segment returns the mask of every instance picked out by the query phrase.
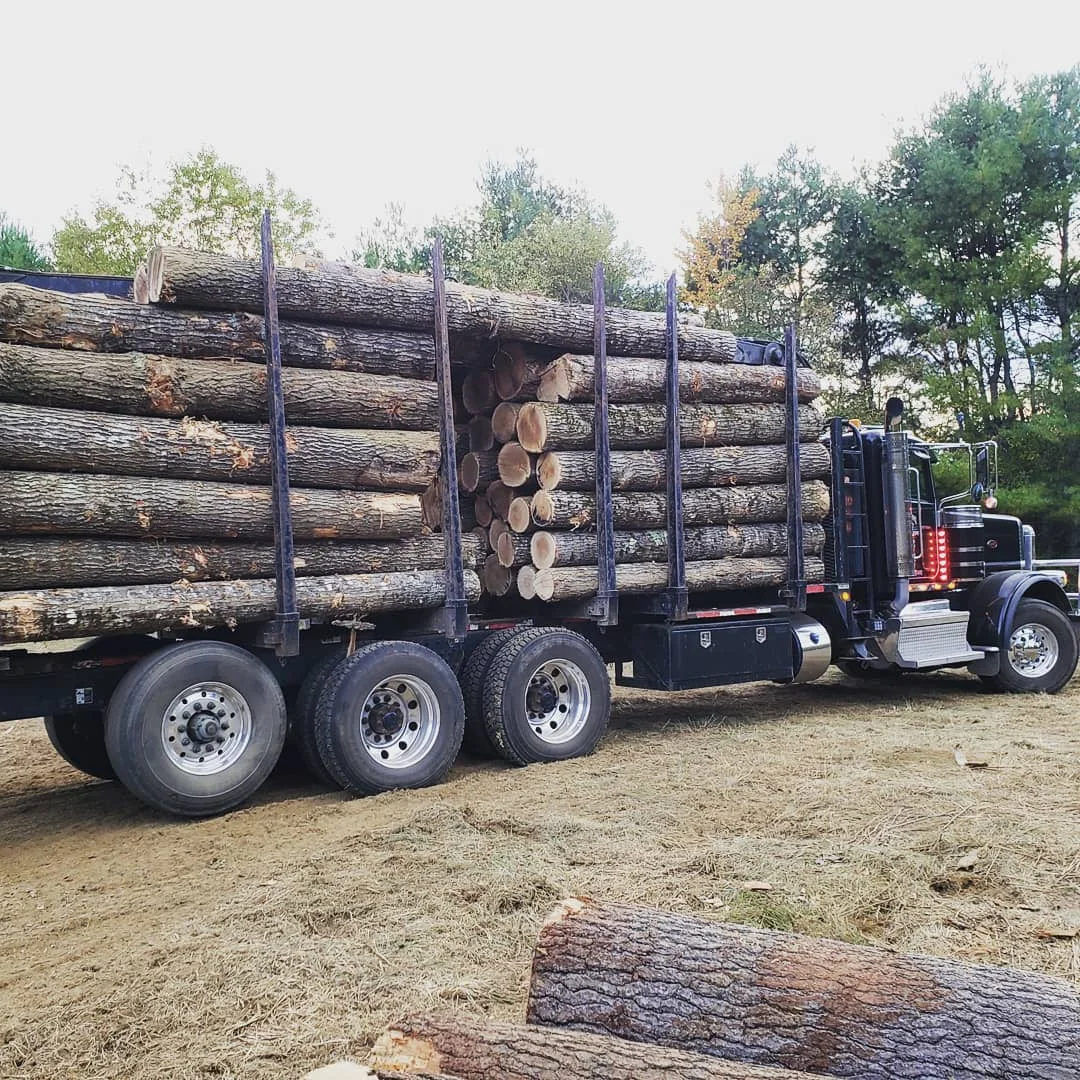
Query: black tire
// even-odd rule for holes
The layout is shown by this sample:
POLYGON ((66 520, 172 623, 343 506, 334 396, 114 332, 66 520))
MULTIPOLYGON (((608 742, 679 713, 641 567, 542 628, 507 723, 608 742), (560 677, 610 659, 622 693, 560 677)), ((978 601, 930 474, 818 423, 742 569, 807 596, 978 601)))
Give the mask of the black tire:
POLYGON ((326 786, 336 788, 340 786, 331 774, 319 754, 315 732, 314 715, 317 700, 331 671, 345 658, 346 651, 344 647, 332 650, 314 662, 302 681, 297 695, 289 730, 289 744, 295 751, 304 770, 316 781, 326 786))
POLYGON ((606 665, 597 650, 582 636, 566 630, 537 628, 520 632, 502 646, 488 672, 483 691, 484 721, 490 740, 502 758, 518 765, 569 759, 591 753, 605 733, 609 721, 611 688, 606 665), (539 694, 536 711, 530 714, 526 707, 528 694, 539 694), (570 721, 560 734, 559 725, 570 721), (587 686, 587 704, 582 691, 587 686))
POLYGON ((132 793, 152 807, 188 818, 222 813, 241 804, 259 788, 275 766, 286 740, 287 722, 283 691, 268 667, 258 657, 230 643, 209 640, 184 642, 163 648, 139 661, 121 680, 109 703, 105 724, 106 747, 117 776, 132 793), (192 690, 192 717, 181 711, 189 702, 180 695, 192 690), (203 743, 193 737, 195 719, 201 719, 203 743))
POLYGON ((462 745, 465 717, 461 689, 451 667, 433 651, 410 641, 377 642, 360 648, 331 671, 316 702, 314 726, 319 753, 328 771, 343 788, 361 794, 374 794, 391 790, 429 786, 442 780, 453 764, 462 745), (377 696, 373 709, 369 699, 377 696))
MULTIPOLYGON (((94 777, 106 780, 116 780, 116 775, 105 748, 104 710, 85 710, 44 717, 45 729, 51 744, 58 754, 74 768, 94 777)), ((75 651, 89 656, 130 655, 145 655, 161 645, 156 639, 140 635, 120 635, 115 637, 97 638, 78 647, 75 651)))
POLYGON ((463 667, 460 678, 465 710, 465 729, 463 748, 474 755, 486 757, 498 756, 487 732, 483 715, 483 692, 484 680, 499 649, 509 640, 521 631, 515 627, 493 631, 471 652, 463 667))
POLYGON ((1000 644, 1000 669, 997 675, 985 677, 984 681, 997 690, 1014 693, 1057 693, 1072 679, 1077 665, 1078 651, 1077 639, 1070 620, 1060 609, 1046 602, 1033 599, 1024 599, 1019 602, 1012 624, 1007 630, 1000 644), (1048 634, 1047 644, 1050 656, 1054 657, 1047 670, 1040 673, 1027 673, 1024 662, 1009 648, 1012 635, 1022 631, 1026 627, 1036 627, 1048 634))

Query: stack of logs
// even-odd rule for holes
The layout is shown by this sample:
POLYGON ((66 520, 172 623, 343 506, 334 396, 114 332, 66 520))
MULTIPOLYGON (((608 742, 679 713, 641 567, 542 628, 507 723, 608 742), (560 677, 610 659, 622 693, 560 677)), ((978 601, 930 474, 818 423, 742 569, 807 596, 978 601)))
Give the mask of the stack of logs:
MULTIPOLYGON (((556 602, 589 596, 597 592, 594 436, 594 362, 591 355, 559 354, 526 344, 513 342, 498 350, 491 371, 474 370, 463 384, 463 402, 474 416, 469 425, 471 452, 461 462, 459 473, 462 490, 479 493, 475 511, 479 523, 490 518, 489 538, 492 549, 481 578, 487 591, 502 594, 514 586, 522 598, 556 602)), ((784 410, 785 377, 781 368, 734 364, 736 345, 731 335, 718 334, 703 358, 680 365, 682 467, 687 586, 692 592, 780 585, 785 579, 787 493, 784 410)), ((667 585, 665 430, 665 362, 656 356, 614 357, 607 363, 616 585, 621 593, 645 593, 667 585)), ((822 418, 810 404, 820 393, 820 382, 810 370, 799 371, 802 494, 808 581, 823 581, 824 520, 828 511, 829 453, 819 441, 822 418)))
MULTIPOLYGON (((526 1026, 445 1015, 411 1018, 381 1035, 370 1062, 376 1076, 441 1075, 467 1080, 800 1080, 826 1076, 873 1080, 1071 1080, 1080 1075, 1080 995, 1075 986, 1046 976, 707 921, 626 905, 569 899, 544 924, 534 954, 526 1026)), ((357 1073, 318 1071, 311 1076, 371 1076, 356 1066, 357 1073)))

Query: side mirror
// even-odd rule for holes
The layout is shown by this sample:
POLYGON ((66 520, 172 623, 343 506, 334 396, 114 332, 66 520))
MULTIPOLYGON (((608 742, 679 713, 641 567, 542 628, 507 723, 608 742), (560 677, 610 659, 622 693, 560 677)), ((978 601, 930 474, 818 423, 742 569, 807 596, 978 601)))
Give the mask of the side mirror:
POLYGON ((976 502, 980 500, 991 488, 989 447, 983 445, 976 450, 974 461, 974 481, 972 489, 972 495, 976 502))

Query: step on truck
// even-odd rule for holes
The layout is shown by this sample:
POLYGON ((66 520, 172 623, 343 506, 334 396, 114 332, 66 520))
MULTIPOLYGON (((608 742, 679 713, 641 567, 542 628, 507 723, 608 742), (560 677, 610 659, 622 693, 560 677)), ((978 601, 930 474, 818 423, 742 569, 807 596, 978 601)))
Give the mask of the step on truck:
MULTIPOLYGON (((806 582, 801 492, 797 369, 802 361, 792 328, 776 342, 739 340, 736 363, 777 366, 785 371, 786 580, 781 587, 687 594, 680 456, 678 332, 673 278, 667 294, 666 428, 667 585, 648 595, 621 595, 616 587, 602 270, 594 302, 597 591, 589 599, 507 609, 497 620, 470 607, 465 591, 455 470, 441 469, 441 502, 446 545, 445 602, 437 611, 386 613, 347 626, 313 618, 297 602, 287 468, 272 249, 264 222, 266 365, 274 514, 277 617, 215 630, 109 636, 44 653, 0 642, 0 721, 44 716, 49 739, 67 762, 93 776, 118 780, 150 806, 186 817, 226 812, 249 798, 267 778, 288 744, 317 779, 361 794, 433 784, 445 776, 463 744, 522 765, 571 758, 592 751, 607 728, 612 664, 619 685, 670 692, 756 681, 804 684, 834 667, 864 680, 950 668, 969 670, 995 691, 1052 693, 1064 688, 1076 669, 1075 603, 1061 566, 1035 560, 1033 531, 1015 517, 995 513, 996 445, 928 444, 904 429, 902 401, 891 399, 880 426, 836 417, 827 426, 831 506, 825 526, 825 581, 806 582), (958 453, 968 460, 968 483, 959 491, 940 491, 934 462, 958 453)), ((433 314, 443 462, 455 458, 445 287, 439 245, 435 245, 433 314)))

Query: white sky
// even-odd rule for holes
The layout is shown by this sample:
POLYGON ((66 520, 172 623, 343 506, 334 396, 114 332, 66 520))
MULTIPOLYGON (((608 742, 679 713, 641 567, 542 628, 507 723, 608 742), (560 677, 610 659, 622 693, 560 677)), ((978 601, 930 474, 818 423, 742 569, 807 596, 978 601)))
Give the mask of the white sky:
POLYGON ((624 238, 644 248, 659 274, 673 268, 681 232, 708 203, 705 182, 748 161, 767 167, 792 140, 808 147, 841 174, 884 153, 897 126, 913 122, 982 63, 1019 79, 1080 62, 1080 2, 923 0, 782 2, 564 2, 385 2, 147 3, 0 1, 4 104, 0 126, 0 206, 45 241, 65 213, 112 194, 119 164, 162 166, 207 144, 257 178, 266 167, 318 206, 336 236, 327 253, 336 255, 391 201, 404 203, 408 219, 418 224, 472 203, 480 162, 528 147, 551 180, 579 183, 617 214, 624 238))

